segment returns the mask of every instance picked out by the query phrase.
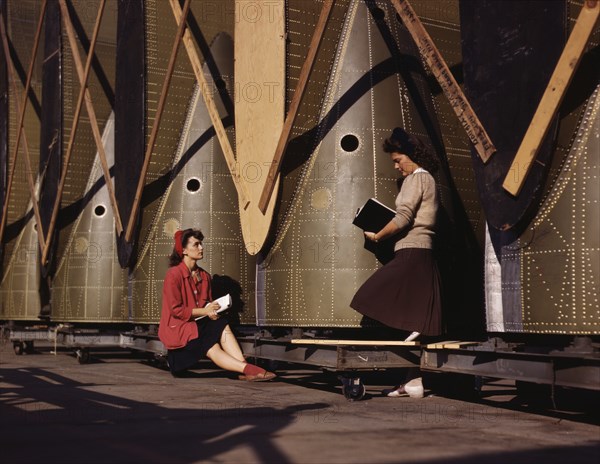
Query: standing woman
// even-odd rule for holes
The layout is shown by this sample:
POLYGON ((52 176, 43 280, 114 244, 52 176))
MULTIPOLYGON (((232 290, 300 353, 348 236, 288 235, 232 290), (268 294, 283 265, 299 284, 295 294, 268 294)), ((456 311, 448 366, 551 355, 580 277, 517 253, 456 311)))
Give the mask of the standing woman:
POLYGON ((396 215, 382 230, 364 232, 367 239, 376 242, 390 238, 395 239, 394 258, 371 276, 360 288, 351 302, 351 307, 363 314, 388 326, 412 332, 405 341, 412 341, 420 335, 435 336, 441 334, 441 294, 439 273, 433 256, 432 246, 435 233, 434 229, 439 202, 435 181, 431 174, 437 170, 438 163, 419 138, 409 134, 401 128, 395 128, 390 137, 383 142, 383 150, 390 154, 394 166, 404 178, 400 191, 396 199, 396 215))
POLYGON ((274 379, 275 374, 246 362, 238 343, 226 320, 220 318, 217 312, 220 304, 212 302, 211 277, 209 273, 197 265, 197 261, 203 258, 203 233, 195 228, 175 232, 174 250, 170 257, 170 267, 165 277, 163 288, 162 311, 159 329, 159 338, 168 350, 168 362, 172 373, 176 376, 182 373, 202 358, 206 356, 221 368, 243 374, 239 379, 250 381, 261 381, 274 379), (194 319, 200 316, 207 316, 197 321, 194 319))

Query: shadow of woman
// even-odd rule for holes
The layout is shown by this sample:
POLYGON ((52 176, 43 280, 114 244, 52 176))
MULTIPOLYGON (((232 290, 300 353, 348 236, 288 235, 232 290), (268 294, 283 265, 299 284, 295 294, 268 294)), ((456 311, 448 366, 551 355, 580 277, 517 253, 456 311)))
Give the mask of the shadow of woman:
POLYGON ((291 461, 273 439, 281 430, 301 419, 303 412, 328 408, 326 403, 292 404, 283 408, 246 406, 243 395, 237 401, 233 395, 214 394, 214 386, 206 389, 206 395, 189 399, 190 391, 174 384, 159 386, 165 389, 164 399, 158 402, 132 400, 138 387, 140 398, 152 394, 148 387, 116 384, 113 377, 104 385, 97 383, 81 383, 48 370, 37 368, 0 370, 0 425, 3 431, 2 442, 3 458, 8 462, 79 462, 90 460, 97 462, 166 462, 189 463, 218 458, 223 454, 237 451, 254 453, 255 460, 286 463, 291 461), (125 391, 123 395, 100 392, 101 388, 125 391), (174 407, 182 402, 190 402, 188 407, 174 407), (26 445, 35 439, 36 447, 26 445))

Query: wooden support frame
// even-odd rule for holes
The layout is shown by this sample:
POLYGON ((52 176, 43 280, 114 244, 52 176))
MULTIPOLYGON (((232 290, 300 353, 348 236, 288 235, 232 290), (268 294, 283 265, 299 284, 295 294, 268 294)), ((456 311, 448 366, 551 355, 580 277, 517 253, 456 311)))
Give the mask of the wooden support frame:
MULTIPOLYGON (((84 71, 82 81, 73 119, 68 146, 63 161, 63 165, 57 193, 55 199, 50 222, 42 254, 42 266, 47 263, 52 237, 55 227, 65 185, 69 164, 74 146, 74 143, 79 123, 80 115, 87 89, 87 83, 94 55, 95 47, 104 10, 106 0, 101 0, 91 41, 84 71)), ((119 217, 117 224, 122 228, 119 217)), ((110 176, 106 184, 110 184, 110 176)), ((118 209, 117 214, 114 218, 118 218, 118 209)))
MULTIPOLYGON (((66 2, 66 0, 59 0, 61 10, 75 65, 81 86, 84 88, 84 98, 89 119, 101 163, 113 213, 118 234, 122 233, 123 229, 118 209, 108 165, 100 131, 92 101, 90 92, 87 88, 87 79, 85 79, 85 73, 78 47, 75 33, 66 2)), ((88 53, 88 66, 93 58, 93 53, 88 53)))
MULTIPOLYGON (((208 84, 202 70, 202 64, 193 42, 192 36, 188 28, 186 28, 183 37, 183 42, 202 94, 206 106, 222 150, 231 175, 237 190, 240 203, 245 210, 249 206, 250 200, 248 189, 240 174, 239 169, 237 169, 235 156, 213 98, 209 90, 208 84)), ((178 0, 170 0, 170 4, 176 21, 178 25, 182 22, 182 10, 179 4, 178 0)))
POLYGON ((566 44, 530 124, 506 176, 503 183, 503 188, 513 196, 518 196, 543 141, 582 57, 584 49, 587 43, 600 14, 600 3, 596 0, 586 0, 582 8, 574 28, 566 44))
POLYGON ((416 44, 421 54, 434 75, 475 148, 484 164, 496 150, 496 149, 482 124, 450 71, 441 54, 413 9, 408 0, 390 0, 416 44))
POLYGON ((324 33, 326 25, 332 9, 335 0, 324 0, 320 15, 313 35, 309 47, 308 53, 302 67, 297 85, 294 92, 288 113, 285 119, 283 127, 264 185, 259 202, 258 206, 261 212, 265 215, 269 205, 271 197, 277 181, 283 160, 283 156, 288 144, 292 128, 297 116, 299 107, 306 88, 307 83, 315 61, 316 55, 324 33))
POLYGON ((42 27, 47 4, 47 0, 44 0, 41 9, 36 32, 28 71, 21 104, 19 102, 14 65, 10 56, 7 31, 4 25, 4 15, 0 14, 0 33, 6 59, 9 79, 12 83, 19 123, 18 122, 17 136, 14 151, 11 157, 11 166, 8 179, 5 198, 0 225, 0 241, 1 241, 5 230, 8 214, 8 208, 20 142, 22 136, 24 149, 27 177, 37 228, 38 241, 42 250, 45 242, 42 223, 35 191, 35 185, 32 174, 32 169, 27 140, 23 125, 31 83, 34 65, 40 40, 42 27))
POLYGON ((186 25, 187 17, 190 7, 191 0, 186 0, 182 12, 175 39, 173 45, 169 61, 165 78, 161 92, 159 102, 145 156, 135 196, 127 226, 125 237, 125 242, 131 242, 140 205, 143 190, 150 160, 153 151, 161 121, 162 115, 165 105, 171 79, 174 69, 178 51, 186 25))

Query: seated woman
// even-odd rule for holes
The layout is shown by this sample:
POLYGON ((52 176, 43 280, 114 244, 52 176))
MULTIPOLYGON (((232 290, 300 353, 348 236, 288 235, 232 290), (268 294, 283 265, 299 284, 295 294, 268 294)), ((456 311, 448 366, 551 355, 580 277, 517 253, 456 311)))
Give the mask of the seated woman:
POLYGON ((170 257, 170 268, 167 272, 163 286, 162 311, 158 335, 160 339, 168 350, 168 362, 173 375, 178 376, 202 358, 206 356, 221 368, 242 374, 238 378, 249 381, 263 381, 273 379, 276 375, 252 364, 246 362, 239 345, 226 319, 220 318, 217 312, 220 304, 212 302, 211 277, 209 273, 198 266, 196 262, 203 258, 202 241, 204 237, 201 231, 196 229, 187 229, 175 233, 174 250, 170 257), (201 316, 207 316, 197 321, 194 319, 201 316))

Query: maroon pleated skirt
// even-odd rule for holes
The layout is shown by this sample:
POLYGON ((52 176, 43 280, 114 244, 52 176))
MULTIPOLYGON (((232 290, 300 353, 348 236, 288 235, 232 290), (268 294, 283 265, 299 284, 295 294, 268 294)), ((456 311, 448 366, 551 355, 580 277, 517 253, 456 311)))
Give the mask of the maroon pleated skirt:
POLYGON ((416 331, 427 336, 436 336, 441 334, 442 325, 441 316, 441 287, 439 273, 431 249, 415 248, 407 248, 396 251, 393 260, 388 263, 378 270, 359 288, 350 305, 353 309, 370 318, 394 328, 409 331, 416 331))

